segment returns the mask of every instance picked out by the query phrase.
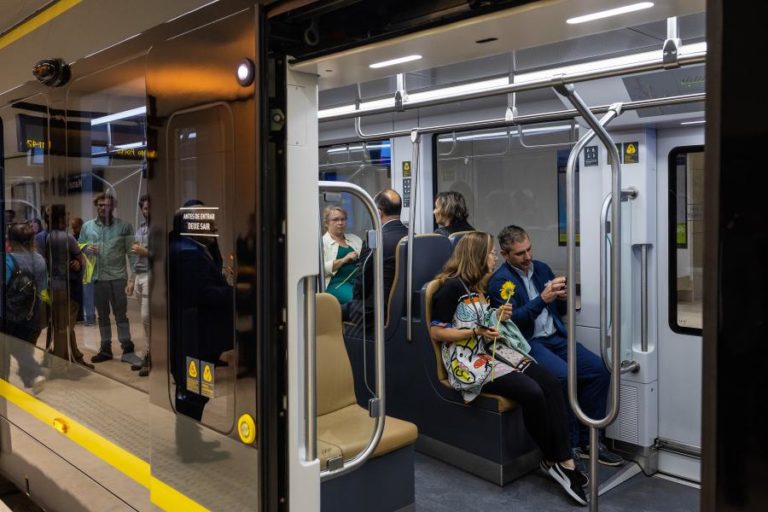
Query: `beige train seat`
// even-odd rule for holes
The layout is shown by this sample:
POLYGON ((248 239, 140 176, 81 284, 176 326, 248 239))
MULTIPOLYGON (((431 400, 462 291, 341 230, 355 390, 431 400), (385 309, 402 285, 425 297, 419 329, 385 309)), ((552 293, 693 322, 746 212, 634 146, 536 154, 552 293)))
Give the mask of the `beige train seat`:
MULTIPOLYGON (((318 454, 321 461, 321 467, 325 468, 329 459, 341 456, 346 460, 353 457, 364 449, 372 434, 374 421, 369 416, 368 411, 358 405, 355 396, 352 368, 346 350, 342 333, 341 309, 337 299, 330 294, 320 293, 317 297, 316 327, 317 347, 317 420, 318 454)), ((372 457, 378 457, 415 443, 418 433, 414 424, 390 417, 386 417, 383 435, 372 457)))

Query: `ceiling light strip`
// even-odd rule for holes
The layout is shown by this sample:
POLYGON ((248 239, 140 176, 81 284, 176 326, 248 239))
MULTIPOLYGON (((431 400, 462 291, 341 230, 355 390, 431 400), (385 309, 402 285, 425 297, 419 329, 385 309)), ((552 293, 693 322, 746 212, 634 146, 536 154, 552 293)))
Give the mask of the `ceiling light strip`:
MULTIPOLYGON (((661 50, 616 58, 522 74, 515 76, 514 82, 503 85, 480 86, 484 81, 457 87, 473 87, 471 92, 456 93, 453 87, 438 89, 424 93, 411 94, 403 100, 402 110, 438 105, 457 100, 468 100, 503 94, 541 89, 565 83, 574 83, 665 69, 661 50), (418 94, 425 94, 421 99, 418 94)), ((318 111, 319 120, 342 120, 368 115, 389 113, 395 110, 394 97, 374 102, 362 103, 358 110, 353 104, 318 111)), ((706 42, 681 47, 677 64, 683 66, 704 64, 706 59, 706 42)))
POLYGON ((368 65, 372 69, 378 69, 399 64, 410 62, 422 59, 423 56, 416 54, 406 56, 388 60, 375 63, 368 65))
POLYGON ((571 18, 565 21, 568 24, 578 24, 606 18, 616 16, 650 8, 654 6, 654 2, 641 2, 620 7, 571 18))

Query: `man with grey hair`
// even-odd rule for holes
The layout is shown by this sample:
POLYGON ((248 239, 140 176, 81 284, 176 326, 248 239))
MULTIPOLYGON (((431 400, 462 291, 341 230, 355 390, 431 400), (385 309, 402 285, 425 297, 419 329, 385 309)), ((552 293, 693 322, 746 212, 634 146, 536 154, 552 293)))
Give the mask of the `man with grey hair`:
MULTIPOLYGON (((508 302, 513 305, 512 321, 518 326, 531 345, 531 354, 538 363, 560 380, 567 399, 567 329, 562 319, 566 311, 567 284, 565 276, 555 276, 551 269, 546 263, 533 259, 532 246, 528 233, 522 227, 511 225, 502 229, 498 236, 501 253, 505 261, 492 275, 488 284, 488 293, 492 306, 498 307, 508 302)), ((581 344, 577 342, 577 373, 579 402, 587 415, 601 419, 605 414, 610 375, 601 359, 581 344)), ((572 446, 577 457, 588 458, 589 433, 587 428, 577 422, 571 410, 567 407, 572 446)), ((606 448, 601 441, 598 452, 598 459, 601 464, 616 466, 623 463, 623 459, 606 448)))

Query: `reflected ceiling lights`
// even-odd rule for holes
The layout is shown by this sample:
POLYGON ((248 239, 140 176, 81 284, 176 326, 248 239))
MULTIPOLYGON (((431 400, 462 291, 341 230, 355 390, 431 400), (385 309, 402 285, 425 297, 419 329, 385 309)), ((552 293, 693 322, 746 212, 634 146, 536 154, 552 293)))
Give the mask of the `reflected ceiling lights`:
POLYGON ((566 20, 566 23, 571 24, 578 24, 605 18, 629 13, 653 7, 655 3, 651 2, 642 2, 611 9, 597 12, 572 18, 566 20))
POLYGON ((373 69, 377 69, 399 64, 413 61, 422 59, 421 55, 413 54, 415 55, 411 55, 393 59, 370 64, 369 67, 373 69))
POLYGON ((248 86, 252 84, 254 80, 255 74, 255 66, 250 59, 244 58, 238 64, 236 71, 236 75, 238 83, 242 86, 248 86))
POLYGON ((114 121, 125 119, 142 115, 146 115, 146 108, 147 107, 143 106, 97 118, 92 119, 90 123, 92 127, 102 124, 108 123, 114 121))
POLYGON ((697 120, 693 121, 686 121, 679 123, 682 125, 700 125, 705 123, 707 121, 703 120, 697 120))

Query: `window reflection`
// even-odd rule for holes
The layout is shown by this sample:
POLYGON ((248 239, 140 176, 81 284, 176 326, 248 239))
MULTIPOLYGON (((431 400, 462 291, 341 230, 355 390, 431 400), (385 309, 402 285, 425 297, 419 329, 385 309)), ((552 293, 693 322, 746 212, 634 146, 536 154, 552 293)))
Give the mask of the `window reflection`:
POLYGON ((702 315, 703 264, 704 200, 704 155, 703 148, 699 146, 692 148, 680 148, 672 152, 670 156, 670 246, 670 274, 671 278, 670 294, 670 324, 674 330, 695 334, 700 333, 703 324, 702 315))

